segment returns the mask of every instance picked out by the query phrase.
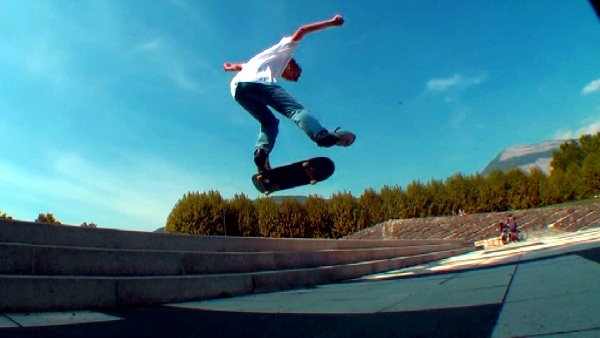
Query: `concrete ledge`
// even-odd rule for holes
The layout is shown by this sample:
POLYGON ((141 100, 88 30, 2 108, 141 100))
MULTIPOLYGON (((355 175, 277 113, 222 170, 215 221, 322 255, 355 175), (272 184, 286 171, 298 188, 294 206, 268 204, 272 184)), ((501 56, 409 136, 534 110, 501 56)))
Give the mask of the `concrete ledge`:
POLYGON ((461 240, 369 240, 343 239, 339 240, 327 239, 295 239, 198 236, 179 234, 165 234, 107 229, 93 229, 74 226, 37 223, 0 219, 0 242, 56 246, 65 246, 112 249, 144 250, 185 251, 216 252, 249 252, 272 251, 304 251, 367 248, 380 247, 428 245, 447 243, 472 244, 461 240))
POLYGON ((0 243, 0 274, 110 276, 136 276, 183 275, 211 274, 293 269, 330 265, 348 264, 363 261, 387 259, 436 251, 443 251, 463 247, 465 245, 445 244, 383 248, 285 252, 239 252, 215 253, 171 251, 154 251, 77 248, 34 245, 0 243))
POLYGON ((254 274, 255 292, 271 292, 336 282, 358 278, 367 275, 394 270, 409 266, 421 264, 454 256, 472 251, 474 249, 462 248, 452 250, 391 259, 332 266, 325 266, 312 269, 304 269, 264 272, 254 274))
POLYGON ((117 302, 119 306, 144 305, 159 304, 169 302, 177 302, 198 299, 207 299, 242 295, 251 293, 254 289, 252 278, 252 274, 228 274, 223 275, 182 276, 174 277, 121 278, 116 281, 117 285, 117 302))
POLYGON ((26 245, 4 245, 0 244, 0 274, 30 274, 33 269, 34 256, 32 248, 26 245))
POLYGON ((81 309, 93 304, 93 308, 112 307, 118 305, 115 295, 117 294, 117 286, 113 279, 107 278, 52 277, 24 276, 12 276, 0 275, 0 311, 13 312, 46 311, 73 309, 81 309))
POLYGON ((355 278, 370 274, 381 272, 449 257, 473 250, 472 247, 392 259, 332 266, 263 272, 190 276, 138 277, 26 276, 0 275, 0 311, 7 312, 48 311, 103 308, 108 307, 159 304, 169 302, 177 302, 242 295, 254 292, 266 292, 311 286, 355 278))

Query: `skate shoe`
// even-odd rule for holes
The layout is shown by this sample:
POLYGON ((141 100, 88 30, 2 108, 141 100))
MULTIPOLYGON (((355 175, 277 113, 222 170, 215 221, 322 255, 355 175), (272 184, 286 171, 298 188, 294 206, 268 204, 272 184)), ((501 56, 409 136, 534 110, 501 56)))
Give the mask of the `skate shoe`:
POLYGON ((258 172, 262 172, 271 169, 268 153, 263 149, 259 148, 255 150, 254 155, 254 162, 257 167, 258 172))
POLYGON ((335 145, 347 147, 354 143, 356 136, 352 132, 348 131, 341 131, 337 127, 333 132, 329 132, 326 130, 319 132, 315 137, 316 144, 320 147, 331 147, 335 145))

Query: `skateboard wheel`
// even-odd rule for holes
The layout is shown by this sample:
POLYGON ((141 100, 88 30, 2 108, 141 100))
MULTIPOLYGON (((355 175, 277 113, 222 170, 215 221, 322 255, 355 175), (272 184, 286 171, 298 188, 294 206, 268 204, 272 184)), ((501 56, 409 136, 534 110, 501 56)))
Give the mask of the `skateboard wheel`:
POLYGON ((310 167, 310 163, 308 162, 303 162, 302 165, 305 169, 306 168, 310 167))
POLYGON ((264 177, 262 174, 256 177, 259 182, 268 184, 269 182, 270 184, 270 180, 265 178, 264 177))
POLYGON ((318 182, 317 181, 313 179, 313 180, 310 181, 311 186, 312 185, 314 185, 318 182))

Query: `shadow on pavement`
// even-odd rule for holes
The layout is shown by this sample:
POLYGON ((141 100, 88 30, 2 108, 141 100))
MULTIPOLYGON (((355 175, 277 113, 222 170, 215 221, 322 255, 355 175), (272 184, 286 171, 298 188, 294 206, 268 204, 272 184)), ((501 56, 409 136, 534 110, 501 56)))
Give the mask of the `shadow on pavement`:
POLYGON ((278 314, 222 312, 156 307, 124 309, 120 311, 109 311, 104 313, 124 318, 124 320, 113 322, 50 327, 6 329, 2 330, 4 337, 146 337, 288 337, 469 337, 490 337, 501 308, 500 304, 469 307, 407 312, 364 314, 278 314))

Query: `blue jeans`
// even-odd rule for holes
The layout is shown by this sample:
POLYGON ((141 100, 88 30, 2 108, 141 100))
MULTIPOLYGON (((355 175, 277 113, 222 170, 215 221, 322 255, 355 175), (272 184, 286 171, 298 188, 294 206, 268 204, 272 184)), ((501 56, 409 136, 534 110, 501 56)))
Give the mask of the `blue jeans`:
POLYGON ((248 82, 241 82, 237 84, 235 95, 235 100, 257 120, 260 124, 260 129, 255 148, 260 148, 269 153, 273 150, 278 133, 278 129, 279 121, 268 107, 269 106, 292 121, 315 142, 315 137, 320 131, 325 130, 314 116, 313 116, 299 103, 281 87, 275 84, 268 85, 260 83, 248 82))

